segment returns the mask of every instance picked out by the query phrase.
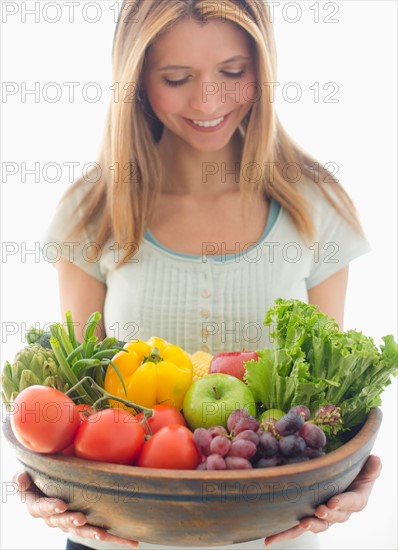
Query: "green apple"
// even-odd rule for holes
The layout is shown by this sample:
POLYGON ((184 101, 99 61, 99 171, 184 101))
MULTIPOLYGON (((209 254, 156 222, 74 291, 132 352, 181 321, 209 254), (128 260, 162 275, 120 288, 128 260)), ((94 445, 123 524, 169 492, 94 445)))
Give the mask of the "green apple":
POLYGON ((285 415, 284 411, 277 409, 269 409, 260 414, 258 418, 261 428, 265 431, 269 431, 273 432, 275 423, 277 421, 285 415))
POLYGON ((284 416, 284 411, 277 409, 268 409, 261 414, 258 419, 260 422, 265 421, 274 420, 278 420, 284 416))
POLYGON ((192 384, 185 395, 183 406, 183 413, 188 426, 193 430, 200 427, 207 428, 214 426, 227 426, 227 420, 229 415, 236 409, 245 409, 249 415, 256 416, 256 406, 253 395, 247 385, 239 379, 234 376, 219 373, 217 374, 208 374, 199 379, 192 384))

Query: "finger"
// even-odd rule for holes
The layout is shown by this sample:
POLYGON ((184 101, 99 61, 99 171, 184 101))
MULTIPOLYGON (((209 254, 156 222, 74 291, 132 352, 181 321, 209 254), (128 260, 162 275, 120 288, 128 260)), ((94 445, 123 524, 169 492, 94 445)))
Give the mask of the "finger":
MULTIPOLYGON (((331 498, 326 505, 329 510, 338 510, 352 513, 362 511, 366 506, 375 481, 379 477, 382 466, 379 457, 371 454, 367 460, 361 471, 346 491, 331 498)), ((317 508, 316 513, 319 516, 318 512, 320 508, 326 508, 322 506, 317 508)))
POLYGON ((63 513, 67 510, 67 506, 65 502, 59 499, 50 497, 45 497, 38 487, 34 484, 32 480, 24 470, 16 473, 13 477, 13 481, 16 485, 22 503, 27 505, 28 512, 34 517, 47 517, 56 514, 63 513))
POLYGON ((67 513, 52 515, 43 518, 49 527, 59 528, 65 531, 73 530, 74 528, 82 526, 87 523, 87 519, 85 515, 79 512, 67 512, 67 513))
POLYGON ((380 458, 374 455, 370 455, 364 465, 362 469, 357 477, 349 487, 348 490, 354 488, 359 484, 366 483, 370 483, 373 485, 374 481, 378 478, 381 472, 382 468, 382 464, 380 458))
POLYGON ((139 546, 139 542, 134 540, 126 539, 116 536, 111 534, 105 530, 96 528, 97 532, 96 534, 99 536, 99 540, 113 543, 124 544, 128 545, 134 548, 140 547, 139 546))
POLYGON ((41 497, 36 493, 27 491, 22 494, 21 501, 26 504, 28 511, 32 517, 39 518, 37 517, 46 518, 55 515, 64 513, 67 509, 66 503, 58 499, 52 498, 41 497))
POLYGON ((28 511, 33 517, 47 517, 56 514, 64 513, 67 509, 67 506, 65 502, 59 499, 46 497, 41 492, 35 485, 29 484, 29 490, 22 490, 25 484, 24 482, 21 483, 22 488, 20 491, 20 499, 23 504, 26 504, 28 511))
POLYGON ((331 510, 326 507, 323 507, 328 511, 322 512, 315 511, 315 516, 321 519, 327 520, 331 524, 338 523, 342 523, 348 520, 352 513, 351 511, 337 510, 331 510))
POLYGON ((71 527, 67 530, 80 537, 85 538, 89 538, 107 542, 127 545, 133 548, 137 548, 140 542, 122 538, 116 536, 109 533, 105 530, 94 526, 89 524, 87 524, 81 527, 71 527))
POLYGON ((280 533, 267 537, 264 541, 264 545, 267 547, 275 543, 280 542, 284 540, 291 540, 296 538, 302 535, 306 531, 299 525, 294 527, 280 533))
MULTIPOLYGON (((357 512, 363 510, 367 503, 370 491, 363 489, 356 489, 358 490, 351 491, 337 495, 327 502, 326 507, 328 508, 329 512, 334 511, 344 511, 352 513, 357 512)), ((318 508, 315 514, 318 515, 318 508)))
POLYGON ((17 490, 20 492, 25 491, 32 487, 33 486, 34 488, 34 485, 29 475, 24 471, 19 471, 14 474, 12 478, 12 482, 16 484, 17 490))
POLYGON ((304 518, 304 519, 300 521, 300 527, 305 531, 310 531, 313 533, 320 533, 325 531, 329 528, 332 523, 325 519, 320 519, 313 516, 313 517, 304 518))

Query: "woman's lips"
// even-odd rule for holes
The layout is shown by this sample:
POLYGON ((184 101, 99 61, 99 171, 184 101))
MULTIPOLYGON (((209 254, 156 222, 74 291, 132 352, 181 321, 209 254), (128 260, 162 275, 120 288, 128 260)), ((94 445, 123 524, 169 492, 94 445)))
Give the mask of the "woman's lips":
POLYGON ((189 119, 184 117, 184 119, 191 127, 200 132, 205 133, 209 133, 217 131, 223 127, 228 119, 231 113, 227 113, 229 114, 205 120, 193 119, 189 119))

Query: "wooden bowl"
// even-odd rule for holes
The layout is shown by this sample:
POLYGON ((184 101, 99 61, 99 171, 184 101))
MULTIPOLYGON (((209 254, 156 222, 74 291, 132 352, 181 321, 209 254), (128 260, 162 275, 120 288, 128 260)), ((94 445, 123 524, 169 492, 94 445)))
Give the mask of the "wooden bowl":
POLYGON ((312 515, 316 506, 346 489, 358 474, 372 449, 382 418, 381 410, 376 408, 371 410, 361 430, 346 444, 322 457, 305 462, 264 469, 221 471, 197 471, 150 469, 95 462, 59 455, 38 454, 23 447, 14 437, 8 418, 3 430, 17 457, 34 481, 47 496, 60 498, 69 503, 69 509, 86 513, 90 523, 102 527, 119 536, 150 543, 180 546, 217 546, 254 540, 280 532, 296 525, 301 518, 312 515))

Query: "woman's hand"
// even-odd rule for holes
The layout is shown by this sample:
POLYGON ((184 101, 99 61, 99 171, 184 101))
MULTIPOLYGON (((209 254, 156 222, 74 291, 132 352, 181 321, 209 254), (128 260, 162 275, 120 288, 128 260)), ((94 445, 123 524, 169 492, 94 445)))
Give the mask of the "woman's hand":
POLYGON ((28 511, 32 517, 38 518, 42 518, 49 527, 56 527, 67 533, 72 533, 79 537, 129 545, 134 548, 139 546, 138 542, 121 538, 110 534, 105 530, 94 526, 87 523, 87 519, 84 514, 77 512, 68 512, 66 503, 58 499, 45 497, 41 491, 35 486, 26 472, 19 472, 14 476, 13 480, 17 485, 18 491, 20 495, 21 501, 27 505, 28 511))
POLYGON ((302 519, 298 525, 284 532, 268 537, 265 541, 265 546, 269 546, 273 543, 296 538, 308 531, 315 533, 326 531, 329 527, 335 523, 343 523, 348 520, 352 513, 359 512, 364 509, 367 503, 375 481, 379 477, 381 469, 381 461, 377 456, 371 455, 358 475, 345 492, 334 496, 324 505, 317 506, 313 516, 302 519))

